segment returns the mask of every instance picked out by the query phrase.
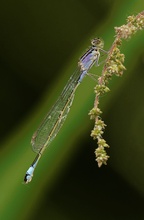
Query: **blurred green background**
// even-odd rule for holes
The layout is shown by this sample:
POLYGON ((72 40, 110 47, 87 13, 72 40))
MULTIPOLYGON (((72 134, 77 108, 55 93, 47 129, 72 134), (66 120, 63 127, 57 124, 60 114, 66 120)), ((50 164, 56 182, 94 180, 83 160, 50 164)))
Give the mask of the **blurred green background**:
MULTIPOLYGON (((90 44, 90 39, 98 36, 103 38, 105 43, 105 50, 109 49, 114 39, 114 27, 124 24, 127 16, 141 12, 144 8, 144 0, 100 0, 67 0, 58 1, 32 0, 18 1, 2 0, 0 10, 0 72, 1 76, 0 85, 1 120, 0 133, 0 171, 1 175, 0 184, 0 220, 33 219, 68 220, 110 219, 111 220, 144 219, 143 207, 144 199, 144 81, 144 31, 139 32, 130 40, 123 42, 122 51, 126 56, 125 63, 127 70, 121 78, 114 77, 109 85, 112 92, 101 98, 101 107, 103 111, 103 118, 106 124, 105 138, 111 147, 108 151, 110 158, 107 165, 99 169, 95 160, 94 151, 97 143, 91 139, 90 132, 93 127, 93 121, 89 120, 88 112, 93 107, 94 95, 93 90, 95 83, 87 76, 77 90, 72 108, 64 125, 59 134, 46 151, 38 165, 32 182, 27 185, 22 184, 25 173, 35 156, 31 148, 30 141, 33 133, 58 96, 66 82, 76 67, 79 58, 90 44)), ((102 67, 93 67, 94 72, 98 75, 102 67)))

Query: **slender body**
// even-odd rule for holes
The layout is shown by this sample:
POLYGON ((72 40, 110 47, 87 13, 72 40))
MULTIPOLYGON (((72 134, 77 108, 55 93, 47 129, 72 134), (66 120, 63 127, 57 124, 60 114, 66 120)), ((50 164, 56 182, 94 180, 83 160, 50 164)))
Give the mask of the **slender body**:
POLYGON ((103 42, 98 38, 96 38, 91 41, 91 46, 86 52, 79 60, 77 69, 70 78, 56 102, 52 107, 42 122, 40 126, 34 134, 33 134, 31 142, 33 150, 37 153, 37 155, 33 162, 27 171, 25 175, 24 180, 25 183, 29 183, 32 179, 33 175, 33 173, 42 154, 46 148, 56 136, 57 135, 65 120, 67 116, 73 101, 74 95, 77 88, 83 79, 90 69, 94 64, 98 65, 98 63, 100 55, 100 51, 105 52, 102 48, 103 48, 103 42))

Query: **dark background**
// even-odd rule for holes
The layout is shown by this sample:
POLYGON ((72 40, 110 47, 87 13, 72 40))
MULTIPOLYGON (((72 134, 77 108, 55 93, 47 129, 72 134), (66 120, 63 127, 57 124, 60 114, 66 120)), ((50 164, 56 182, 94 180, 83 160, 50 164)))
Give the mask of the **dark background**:
MULTIPOLYGON (((90 134, 94 122, 89 120, 88 113, 93 106, 94 96, 93 90, 95 83, 88 76, 77 90, 74 102, 67 120, 59 134, 44 154, 37 168, 32 182, 28 185, 22 185, 24 175, 35 155, 30 148, 30 139, 42 119, 56 99, 68 79, 77 66, 78 59, 90 45, 90 39, 94 37, 103 37, 105 44, 104 49, 108 50, 114 39, 114 27, 124 24, 127 16, 138 13, 143 10, 144 4, 142 0, 134 1, 112 1, 75 0, 65 1, 8 1, 1 1, 0 12, 0 92, 1 114, 0 137, 1 142, 0 167, 1 176, 0 185, 0 216, 2 220, 15 219, 33 219, 68 220, 108 219, 112 220, 143 219, 144 185, 144 100, 144 73, 143 69, 144 61, 143 38, 143 31, 139 32, 131 39, 124 42, 121 48, 126 57, 125 62, 126 70, 123 77, 119 78, 114 77, 109 84, 111 92, 100 100, 104 120, 107 125, 104 137, 109 145, 108 154, 110 158, 107 165, 99 169, 95 161, 94 152, 97 143, 91 139, 90 134)), ((100 73, 102 67, 94 68, 96 75, 100 73)))

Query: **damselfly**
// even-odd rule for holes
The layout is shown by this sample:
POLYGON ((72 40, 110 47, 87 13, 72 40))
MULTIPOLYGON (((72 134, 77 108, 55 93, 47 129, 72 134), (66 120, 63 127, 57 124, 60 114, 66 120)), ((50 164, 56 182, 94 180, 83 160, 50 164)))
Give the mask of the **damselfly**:
POLYGON ((79 60, 77 69, 70 78, 67 83, 62 92, 58 98, 56 102, 52 107, 42 122, 40 126, 36 131, 32 137, 31 143, 32 145, 33 150, 37 153, 37 155, 33 162, 27 171, 25 175, 24 180, 25 183, 29 183, 32 179, 34 171, 42 154, 54 138, 55 138, 67 117, 69 111, 72 104, 75 92, 77 88, 83 79, 90 69, 94 64, 99 65, 100 52, 108 53, 102 49, 104 45, 103 41, 98 38, 96 38, 91 41, 91 46, 86 52, 79 60))

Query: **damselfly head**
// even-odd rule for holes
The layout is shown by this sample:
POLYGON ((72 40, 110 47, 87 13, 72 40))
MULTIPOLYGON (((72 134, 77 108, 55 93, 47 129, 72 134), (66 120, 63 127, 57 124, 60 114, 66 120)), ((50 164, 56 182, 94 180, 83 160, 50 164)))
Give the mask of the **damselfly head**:
POLYGON ((104 41, 102 39, 98 38, 95 38, 91 40, 92 47, 93 46, 100 48, 103 48, 104 46, 104 41))

